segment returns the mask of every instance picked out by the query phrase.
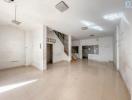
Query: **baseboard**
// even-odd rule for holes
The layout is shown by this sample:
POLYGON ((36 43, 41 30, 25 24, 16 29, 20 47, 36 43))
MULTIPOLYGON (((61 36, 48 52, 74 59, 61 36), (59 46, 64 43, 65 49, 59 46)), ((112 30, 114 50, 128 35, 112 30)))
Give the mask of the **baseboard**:
POLYGON ((90 59, 87 60, 92 61, 102 63, 110 63, 114 64, 114 62, 112 61, 102 61, 90 59))
POLYGON ((122 75, 120 71, 118 71, 121 78, 125 85, 125 86, 127 89, 131 99, 132 100, 132 96, 131 89, 130 89, 125 81, 125 80, 122 75))
POLYGON ((30 65, 30 66, 35 68, 37 70, 44 72, 46 70, 48 69, 38 69, 40 68, 34 65, 30 65))
POLYGON ((53 64, 64 62, 66 62, 70 63, 72 61, 70 60, 60 60, 62 61, 53 62, 53 64))
POLYGON ((8 70, 13 68, 26 67, 26 65, 20 65, 18 66, 13 66, 5 68, 1 68, 0 70, 8 70))

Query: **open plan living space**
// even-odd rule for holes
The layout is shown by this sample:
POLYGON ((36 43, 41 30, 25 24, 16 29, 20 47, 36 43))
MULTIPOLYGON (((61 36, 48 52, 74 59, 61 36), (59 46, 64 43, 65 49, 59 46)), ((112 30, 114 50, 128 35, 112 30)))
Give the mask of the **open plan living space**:
POLYGON ((132 100, 132 30, 132 0, 0 0, 0 100, 132 100))

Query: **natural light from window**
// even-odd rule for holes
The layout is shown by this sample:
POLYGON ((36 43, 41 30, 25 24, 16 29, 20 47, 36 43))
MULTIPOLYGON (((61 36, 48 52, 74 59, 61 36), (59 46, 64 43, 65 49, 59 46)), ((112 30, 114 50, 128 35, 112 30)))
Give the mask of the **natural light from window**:
POLYGON ((2 93, 15 89, 19 87, 23 87, 22 86, 30 84, 35 82, 39 79, 34 79, 36 80, 31 80, 19 83, 9 85, 3 86, 0 87, 0 93, 2 93))

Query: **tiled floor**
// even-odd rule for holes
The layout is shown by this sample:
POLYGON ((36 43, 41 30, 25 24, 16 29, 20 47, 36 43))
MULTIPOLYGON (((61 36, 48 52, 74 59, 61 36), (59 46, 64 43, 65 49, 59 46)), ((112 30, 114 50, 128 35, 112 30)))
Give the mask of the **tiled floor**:
POLYGON ((84 61, 80 61, 78 62, 73 64, 65 63, 67 62, 62 62, 52 65, 48 65, 48 70, 43 73, 31 67, 25 67, 6 70, 0 71, 0 100, 130 100, 130 97, 126 88, 119 74, 114 68, 112 64, 104 63, 100 63, 89 61, 91 62, 84 61))

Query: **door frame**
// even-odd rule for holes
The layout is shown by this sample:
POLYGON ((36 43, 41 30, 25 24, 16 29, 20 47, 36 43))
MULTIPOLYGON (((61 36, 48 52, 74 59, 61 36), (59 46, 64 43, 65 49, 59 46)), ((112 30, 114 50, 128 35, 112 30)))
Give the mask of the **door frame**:
MULTIPOLYGON (((50 46, 51 44, 51 57, 52 55, 51 60, 51 64, 53 64, 53 44, 49 43, 47 43, 47 49, 49 44, 50 46)), ((47 64, 50 64, 48 62, 47 60, 47 64)), ((46 58, 48 61, 47 57, 46 58)))
MULTIPOLYGON (((85 59, 83 56, 83 51, 84 47, 88 47, 88 45, 84 45, 83 47, 82 45, 82 59, 85 59)), ((86 59, 88 59, 89 59, 88 54, 86 59)))

